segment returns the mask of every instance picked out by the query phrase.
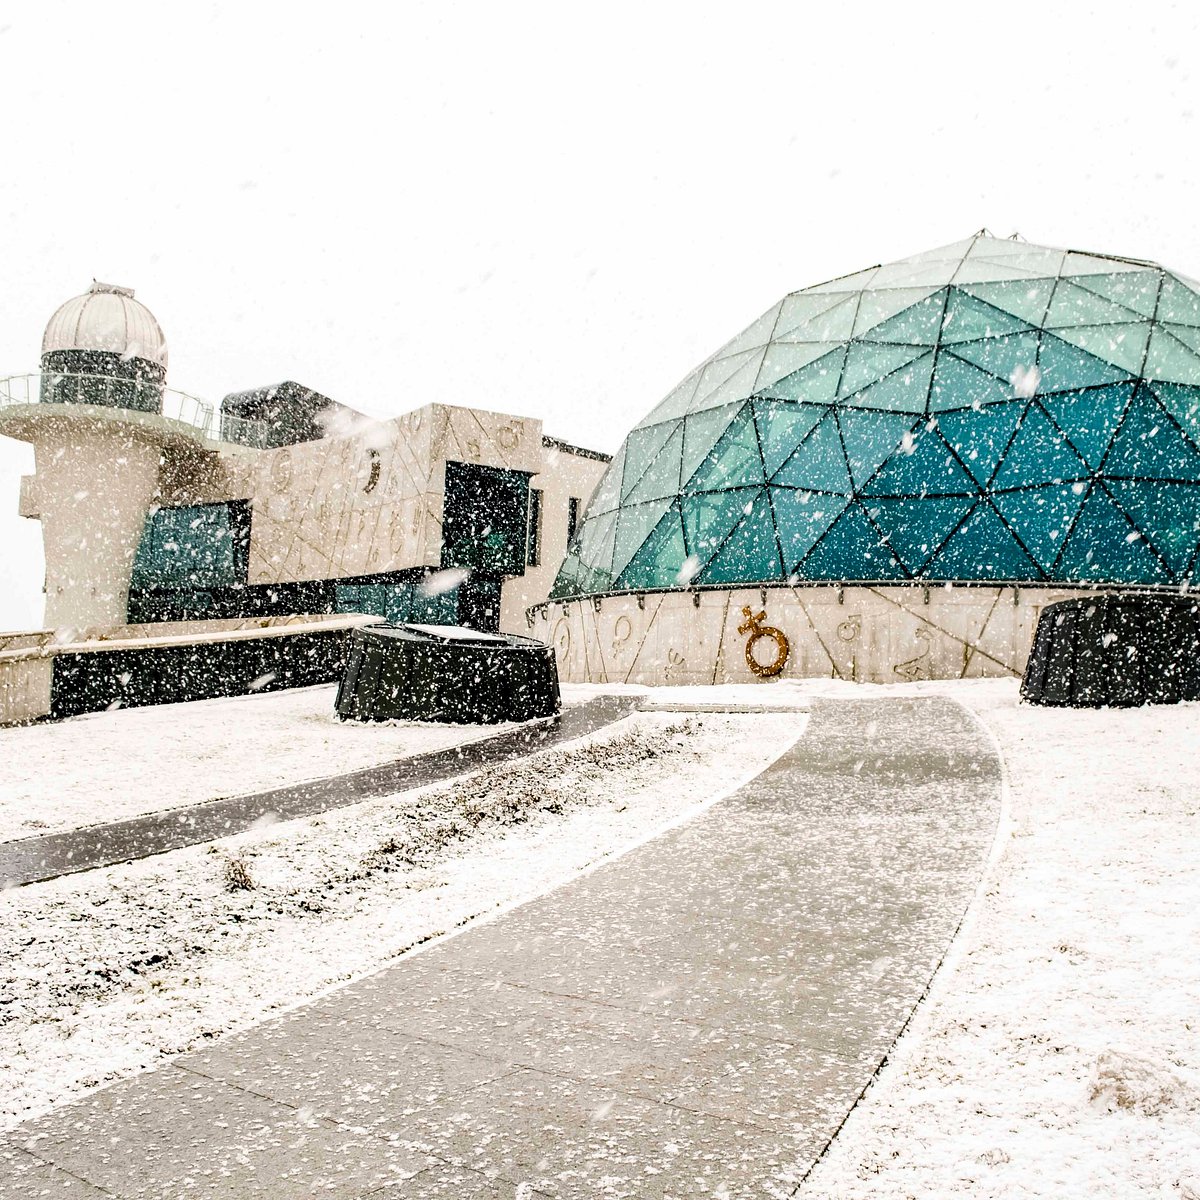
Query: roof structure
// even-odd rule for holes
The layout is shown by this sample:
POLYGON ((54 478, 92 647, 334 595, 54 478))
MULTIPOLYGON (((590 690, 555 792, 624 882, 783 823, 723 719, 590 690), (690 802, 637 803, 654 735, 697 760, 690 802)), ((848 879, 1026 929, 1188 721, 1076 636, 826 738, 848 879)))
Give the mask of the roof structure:
POLYGON ((42 354, 63 351, 106 351, 127 358, 138 358, 166 368, 168 359, 167 343, 161 328, 150 310, 135 298, 133 289, 95 282, 87 292, 64 302, 51 317, 44 332, 42 354))

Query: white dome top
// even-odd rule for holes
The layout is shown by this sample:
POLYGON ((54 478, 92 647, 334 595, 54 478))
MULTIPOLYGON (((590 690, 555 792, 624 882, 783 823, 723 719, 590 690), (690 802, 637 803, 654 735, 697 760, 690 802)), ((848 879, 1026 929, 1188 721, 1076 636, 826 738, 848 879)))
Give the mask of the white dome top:
POLYGON ((149 309, 134 299, 134 290, 95 281, 87 293, 67 301, 50 318, 43 338, 42 353, 76 350, 109 351, 127 358, 140 358, 166 367, 168 358, 166 339, 158 323, 149 309))

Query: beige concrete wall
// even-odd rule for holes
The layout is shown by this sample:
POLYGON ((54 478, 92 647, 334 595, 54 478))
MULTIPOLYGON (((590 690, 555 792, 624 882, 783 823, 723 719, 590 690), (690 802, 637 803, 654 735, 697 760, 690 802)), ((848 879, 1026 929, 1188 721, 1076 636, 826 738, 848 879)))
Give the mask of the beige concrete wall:
MULTIPOLYGON (((833 585, 777 587, 617 596, 548 604, 533 611, 532 634, 555 645, 562 680, 572 682, 659 684, 704 684, 756 682, 744 655, 749 635, 740 633, 744 606, 784 633, 791 645, 781 678, 836 678, 888 684, 923 679, 1018 676, 1023 673, 1039 614, 1048 602, 1088 594, 1078 589, 987 587, 840 587, 833 585)), ((771 658, 775 644, 765 640, 754 647, 760 661, 771 658)))
POLYGON ((52 660, 48 657, 19 653, 0 653, 0 725, 7 725, 25 723, 48 715, 51 707, 52 660))

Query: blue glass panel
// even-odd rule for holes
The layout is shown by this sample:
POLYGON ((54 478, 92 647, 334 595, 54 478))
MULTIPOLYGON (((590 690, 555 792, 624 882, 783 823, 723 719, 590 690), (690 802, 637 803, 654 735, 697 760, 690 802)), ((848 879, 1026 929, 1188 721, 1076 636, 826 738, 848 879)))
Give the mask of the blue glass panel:
POLYGON ((680 468, 684 426, 681 421, 675 427, 672 433, 636 484, 630 489, 625 498, 625 503, 634 503, 677 495, 680 489, 680 468))
POLYGON ((773 518, 765 488, 757 495, 750 509, 728 538, 697 576, 697 581, 705 583, 725 583, 771 581, 783 578, 773 518))
POLYGON ((1200 326, 1200 296, 1173 276, 1164 273, 1162 286, 1155 315, 1157 320, 1195 326, 1200 326))
POLYGON ((772 483, 804 489, 848 493, 851 489, 851 480, 834 415, 831 410, 814 428, 793 454, 772 477, 772 483))
POLYGON ((970 510, 974 502, 974 497, 949 496, 918 499, 898 499, 878 498, 863 501, 869 516, 885 535, 892 549, 915 576, 970 510))
POLYGON ((1019 332, 1029 331, 1031 327, 1028 322, 956 288, 951 290, 942 331, 941 342, 945 344, 988 338, 1019 332))
POLYGON ((865 412, 850 410, 840 410, 837 415, 846 455, 854 484, 861 487, 887 458, 904 444, 905 435, 920 429, 920 422, 914 422, 912 414, 883 412, 865 412))
POLYGON ((626 565, 637 551, 670 505, 670 499, 662 499, 651 502, 623 507, 618 512, 612 564, 612 574, 618 577, 626 565))
POLYGON ((975 410, 971 409, 942 413, 938 418, 938 428, 975 480, 982 485, 990 479, 1008 446, 1025 406, 1025 401, 1010 401, 975 410))
POLYGON ((767 388, 763 389, 760 394, 766 397, 793 401, 800 400, 818 404, 830 403, 835 399, 847 351, 847 346, 840 346, 838 349, 818 359, 767 388))
POLYGON ((752 404, 766 473, 769 477, 791 455, 817 422, 825 415, 826 408, 811 405, 756 399, 752 404))
POLYGON ((839 395, 844 397, 861 390, 915 361, 922 353, 922 348, 914 346, 894 346, 865 343, 852 343, 849 349, 845 368, 839 388, 839 395))
POLYGON ((1200 445, 1200 388, 1182 384, 1156 383, 1151 386, 1151 390, 1159 400, 1164 409, 1174 417, 1194 444, 1200 445))
POLYGON ((1076 581, 1099 581, 1119 583, 1172 583, 1169 573, 1153 552, 1145 539, 1140 537, 1129 538, 1136 531, 1131 524, 1113 505, 1102 489, 1096 488, 1089 494, 1057 566, 1056 577, 1076 581))
POLYGON ((1200 544, 1200 486, 1193 484, 1111 480, 1105 486, 1166 561, 1177 579, 1181 579, 1192 570, 1197 548, 1200 544))
POLYGON ((770 493, 786 572, 790 572, 847 506, 848 498, 772 486, 770 493))
POLYGON ((678 575, 686 557, 681 520, 678 510, 672 507, 665 515, 622 572, 617 582, 617 587, 632 588, 655 588, 676 586, 678 575))
POLYGON ((725 491, 700 493, 681 497, 680 504, 687 551, 706 563, 736 523, 740 521, 759 493, 758 489, 744 488, 725 491))
POLYGON ((1041 398, 1041 403, 1074 447, 1091 467, 1098 467, 1106 454, 1122 415, 1133 393, 1135 385, 1131 383, 1076 392, 1060 393, 1041 398))
POLYGON ((937 344, 939 333, 942 327, 946 300, 946 289, 942 289, 922 301, 903 310, 861 335, 863 341, 933 346, 937 344))
POLYGON ((904 579, 910 577, 893 552, 883 541, 879 531, 872 526, 859 506, 853 503, 823 536, 795 572, 801 579, 842 581, 904 579))
POLYGON ((1014 394, 1009 382, 1003 382, 975 366, 960 360, 946 350, 939 353, 929 398, 930 412, 941 412, 947 410, 977 408, 990 404, 1010 400, 1014 394))
POLYGON ((1044 318, 1056 280, 1048 279, 1015 280, 964 285, 961 290, 988 303, 994 307, 1018 317, 1034 326, 1040 326, 1044 318))
POLYGON ((1137 271, 1133 272, 1116 272, 1109 274, 1074 276, 1072 282, 1077 286, 1122 305, 1132 313, 1144 317, 1154 316, 1158 297, 1161 271, 1137 271))
POLYGON ((978 494, 978 486, 957 460, 953 452, 937 431, 922 428, 912 441, 910 450, 902 446, 862 489, 863 495, 909 497, 952 494, 973 496, 978 494))
POLYGON ((993 488, 1002 489, 1072 481, 1090 478, 1090 471, 1038 405, 1034 402, 1029 407, 992 483, 993 488))
POLYGON ((1041 378, 1038 390, 1043 393, 1068 390, 1117 382, 1130 377, 1131 373, 1128 368, 1114 365, 1084 351, 1049 333, 1044 333, 1038 362, 1041 378))
POLYGON ((1051 573, 1054 562, 1064 545, 1072 523, 1083 504, 1087 491, 1087 484, 1078 483, 993 493, 992 500, 1025 547, 1047 573, 1051 573))
POLYGON ((959 343, 954 346, 954 354, 958 357, 972 363, 1004 384, 1009 384, 1016 369, 1026 371, 1038 362, 1039 333, 1024 333, 978 341, 959 343))
POLYGON ((764 480, 763 465, 751 406, 747 403, 719 440, 712 451, 700 464, 687 481, 686 491, 701 491, 762 484, 764 480))
POLYGON ((929 387, 935 359, 935 354, 931 351, 896 371, 881 381, 846 398, 843 403, 847 405, 914 414, 925 413, 929 387))
POLYGON ((1200 455, 1146 388, 1139 388, 1115 438, 1103 468, 1107 476, 1144 477, 1190 481, 1200 480, 1200 455))
POLYGON ((1026 581, 1042 579, 1042 573, 1034 562, 1014 539, 997 514, 986 501, 981 501, 970 515, 949 538, 925 569, 924 575, 930 579, 947 580, 1026 581))

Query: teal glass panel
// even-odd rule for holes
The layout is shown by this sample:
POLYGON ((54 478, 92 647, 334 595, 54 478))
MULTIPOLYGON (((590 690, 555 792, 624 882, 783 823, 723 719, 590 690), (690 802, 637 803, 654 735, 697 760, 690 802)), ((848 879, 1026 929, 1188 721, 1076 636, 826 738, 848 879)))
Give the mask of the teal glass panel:
POLYGON ((620 588, 656 588, 671 587, 677 585, 679 572, 686 557, 681 519, 677 509, 671 508, 664 516, 622 572, 616 584, 620 588))
POLYGON ((834 414, 830 410, 771 479, 771 483, 804 489, 837 492, 850 492, 852 484, 834 414))
POLYGON ((685 415, 694 397, 707 364, 703 364, 694 370, 662 400, 640 424, 645 425, 656 424, 685 415))
POLYGON ((680 490, 681 455, 684 425, 681 421, 675 426, 674 430, 635 486, 631 489, 625 499, 625 503, 635 503, 667 497, 674 497, 680 490))
POLYGON ((395 625, 412 622, 426 624, 456 624, 458 620, 458 588, 433 596, 425 596, 414 583, 373 584, 335 585, 335 611, 362 613, 376 615, 395 625))
POLYGON ((1196 552, 1200 544, 1200 486, 1194 484, 1139 481, 1107 480, 1105 486, 1121 507, 1164 559, 1177 580, 1194 573, 1196 552))
POLYGON ((752 403, 765 470, 769 477, 790 456, 826 412, 826 408, 800 403, 789 403, 756 398, 752 403))
POLYGON ((786 488, 772 487, 770 493, 785 570, 788 574, 849 504, 849 498, 786 488))
POLYGON ((580 560, 589 570, 598 570, 611 576, 617 521, 617 511, 613 511, 589 517, 584 521, 577 534, 575 543, 580 560))
POLYGON ((769 387, 760 390, 761 395, 768 398, 822 404, 832 403, 835 399, 848 348, 843 345, 836 350, 788 376, 769 387))
POLYGON ((973 478, 980 484, 986 484, 994 473, 1016 429, 1025 407, 1025 401, 1010 401, 975 410, 971 409, 943 413, 938 418, 938 427, 942 435, 955 452, 973 478))
POLYGON ((1131 313, 1144 317, 1154 317, 1158 299, 1159 285, 1162 274, 1158 271, 1134 271, 1076 276, 1071 281, 1078 287, 1121 305, 1131 313))
POLYGON ((809 343, 774 343, 768 347, 757 379, 754 384, 754 391, 758 393, 773 386, 793 373, 835 351, 844 354, 844 346, 829 342, 809 343))
POLYGON ((848 340, 852 334, 855 315, 859 300, 858 296, 838 297, 835 303, 804 316, 799 320, 794 320, 793 314, 816 301, 820 304, 834 297, 810 295, 791 297, 784 304, 774 341, 841 342, 848 340))
POLYGON ((625 468, 621 491, 622 499, 627 498, 665 443, 679 427, 679 422, 672 421, 649 426, 640 426, 631 431, 625 443, 625 468))
POLYGON ((700 491, 759 485, 765 482, 762 460, 751 406, 747 403, 711 451, 687 482, 687 491, 700 491))
POLYGON ((1042 394, 1118 382, 1131 376, 1129 370, 1112 364, 1073 346, 1051 333, 1044 333, 1038 363, 1041 377, 1038 389, 1042 394))
POLYGON ((1145 376, 1150 379, 1194 385, 1200 385, 1200 356, 1169 333, 1164 327, 1158 326, 1152 331, 1145 364, 1145 376))
POLYGON ((931 295, 927 288, 915 289, 896 289, 863 295, 855 325, 855 337, 864 341, 896 343, 931 347, 936 344, 945 306, 946 289, 941 289, 931 295))
POLYGON ((580 565, 577 552, 572 550, 568 552, 558 572, 550 592, 550 598, 554 599, 579 594, 581 590, 579 581, 580 565))
POLYGON ((718 492, 709 492, 683 496, 680 501, 680 509, 684 527, 686 548, 689 554, 694 555, 702 562, 707 562, 732 529, 753 505, 759 489, 745 488, 718 492))
POLYGON ((949 496, 899 499, 881 498, 863 500, 868 516, 881 529, 893 551, 914 576, 921 570, 972 508, 975 497, 949 496))
POLYGON ((1170 274, 1164 274, 1155 315, 1157 321, 1200 326, 1200 296, 1186 285, 1170 274))
POLYGON ((799 565, 795 573, 802 579, 844 581, 905 579, 911 577, 857 504, 852 504, 842 514, 799 565))
POLYGON ((877 409, 910 414, 920 414, 926 411, 929 388, 936 355, 930 351, 877 383, 846 398, 843 403, 849 406, 877 409))
POLYGON ((756 349, 767 345, 777 330, 777 324, 783 302, 779 302, 722 347, 714 357, 724 358, 749 349, 756 349))
POLYGON ((1043 574, 1035 563, 1013 537, 992 507, 985 501, 980 501, 974 510, 949 538, 927 565, 923 573, 928 578, 940 580, 1020 581, 1040 580, 1043 574))
POLYGON ((733 421, 744 409, 742 401, 721 408, 694 414, 686 418, 684 425, 681 471, 681 478, 685 484, 709 454, 733 421))
POLYGON ((866 412, 843 409, 838 411, 837 419, 842 435, 842 441, 854 485, 861 487, 887 458, 901 448, 907 435, 920 428, 920 423, 915 423, 911 414, 884 412, 866 412))
MULTIPOLYGON (((1113 324, 1085 327, 1056 329, 1055 335, 1070 344, 1122 370, 1124 374, 1132 377, 1141 374, 1151 328, 1149 321, 1136 324, 1113 324)), ((1049 377, 1046 390, 1053 390, 1056 381, 1049 377)))
POLYGON ((1053 294, 1043 325, 1048 329, 1066 326, 1095 325, 1108 323, 1123 324, 1129 323, 1133 315, 1129 309, 1102 297, 1093 291, 1081 288, 1068 279, 1060 279, 1053 294))
POLYGON ((1156 396, 1163 407, 1177 421, 1193 443, 1200 446, 1200 388, 1181 384, 1155 383, 1149 388, 1156 396))
POLYGON ((1192 481, 1200 480, 1200 455, 1146 388, 1139 388, 1115 438, 1104 465, 1106 476, 1123 477, 1138 477, 1192 481))
POLYGON ((975 482, 958 461, 951 449, 937 431, 923 428, 915 436, 910 449, 903 445, 862 489, 864 495, 875 496, 916 497, 927 495, 977 495, 979 489, 975 482))
POLYGON ((993 493, 992 501, 1024 546, 1048 574, 1052 571, 1055 560, 1064 546, 1072 524, 1083 504, 1088 490, 1086 483, 1078 483, 993 493))
POLYGON ((229 587, 245 581, 244 572, 239 570, 230 507, 223 503, 157 508, 147 514, 131 573, 131 586, 136 589, 197 588, 229 587))
POLYGON ((885 378, 893 372, 915 361, 922 353, 922 348, 910 346, 895 346, 865 343, 851 343, 842 380, 839 387, 839 395, 845 397, 861 390, 885 378))
POLYGON ((1110 445, 1121 418, 1133 394, 1135 384, 1130 383, 1075 392, 1061 393, 1043 397, 1041 402, 1058 427, 1091 468, 1099 467, 1110 445))
POLYGON ((991 282, 965 285, 960 289, 1002 311, 1020 318, 1035 327, 1040 327, 1046 313, 1055 284, 1055 278, 991 282))
POLYGON ((1194 353, 1200 354, 1200 328, 1172 323, 1162 323, 1161 328, 1194 353))
POLYGON ((936 413, 950 410, 976 408, 1012 399, 1013 391, 1011 385, 942 349, 939 353, 929 397, 929 410, 936 413))
POLYGON ((1090 470, 1036 403, 1030 405, 992 483, 993 489, 1000 489, 1084 480, 1090 477, 1090 470))
POLYGON ((774 523, 766 489, 760 491, 738 525, 698 574, 697 581, 709 584, 745 582, 779 579, 782 574, 774 523))
POLYGON ((627 564, 657 524, 671 503, 668 498, 647 503, 624 506, 618 513, 612 565, 612 575, 618 578, 627 564))
POLYGON ((625 448, 623 444, 612 460, 588 504, 588 515, 600 514, 616 509, 620 501, 625 461, 625 448))
POLYGON ((1057 578, 1075 581, 1101 581, 1119 583, 1171 583, 1172 579, 1145 539, 1139 536, 1129 538, 1138 531, 1116 508, 1102 488, 1095 488, 1089 495, 1076 521, 1057 566, 1057 578))
POLYGON ((940 339, 943 344, 951 345, 959 342, 976 340, 1031 330, 1029 323, 1023 319, 985 302, 955 287, 950 293, 940 339))
POLYGON ((760 375, 766 352, 765 348, 754 352, 748 361, 714 390, 703 396, 699 394, 690 407, 689 412, 695 413, 718 408, 738 400, 744 400, 753 393, 760 375))
POLYGON ((1017 369, 1027 371, 1038 362, 1039 333, 1021 333, 985 340, 960 343, 954 346, 954 355, 977 366, 1007 386, 1017 369))

